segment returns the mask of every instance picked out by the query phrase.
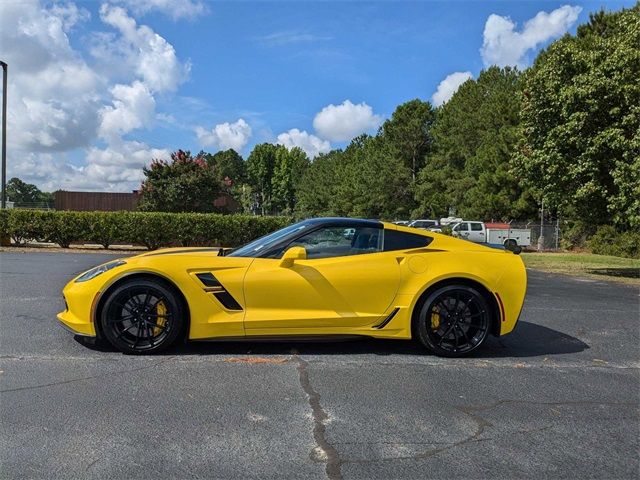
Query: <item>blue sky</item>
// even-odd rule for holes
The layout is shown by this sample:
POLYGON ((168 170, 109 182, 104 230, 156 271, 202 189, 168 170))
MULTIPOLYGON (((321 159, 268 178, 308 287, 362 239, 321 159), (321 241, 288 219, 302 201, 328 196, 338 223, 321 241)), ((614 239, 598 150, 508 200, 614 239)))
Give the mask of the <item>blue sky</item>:
POLYGON ((589 13, 602 8, 616 10, 635 2, 527 2, 523 1, 477 2, 201 2, 197 0, 122 0, 52 4, 35 0, 7 1, 0 9, 0 54, 10 65, 10 172, 47 189, 127 190, 139 184, 142 165, 177 148, 212 151, 234 145, 245 157, 255 143, 268 141, 301 146, 311 154, 346 145, 344 138, 365 131, 373 132, 398 104, 417 97, 432 101, 440 83, 447 79, 435 101, 445 101, 461 82, 492 63, 527 67, 539 49, 587 20, 589 13))

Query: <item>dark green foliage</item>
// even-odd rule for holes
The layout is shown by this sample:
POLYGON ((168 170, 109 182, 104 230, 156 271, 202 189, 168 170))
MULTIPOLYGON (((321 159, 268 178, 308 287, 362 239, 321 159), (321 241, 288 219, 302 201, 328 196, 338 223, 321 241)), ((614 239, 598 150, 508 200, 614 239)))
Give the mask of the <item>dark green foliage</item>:
POLYGON ((84 240, 101 245, 105 248, 124 239, 126 235, 127 217, 128 212, 104 212, 100 214, 95 214, 91 212, 88 216, 87 236, 84 240))
POLYGON ((219 151, 214 154, 204 152, 200 152, 197 156, 205 159, 208 164, 212 167, 221 183, 226 184, 230 182, 233 184, 245 183, 246 179, 246 170, 245 163, 241 155, 232 149, 219 151))
POLYGON ((415 99, 398 106, 389 120, 385 121, 381 128, 381 133, 392 155, 410 169, 413 180, 417 177, 418 172, 424 164, 425 155, 430 151, 432 141, 431 134, 431 126, 435 117, 435 113, 431 103, 415 99))
POLYGON ((565 249, 573 249, 586 247, 588 238, 589 239, 595 232, 598 227, 590 223, 579 220, 577 221, 566 221, 561 230, 560 246, 565 249))
POLYGON ((46 240, 47 232, 46 224, 44 214, 48 212, 38 211, 12 209, 6 211, 6 229, 4 233, 10 237, 15 244, 22 245, 29 241, 42 241, 46 240))
POLYGON ((298 199, 296 213, 298 217, 323 216, 344 216, 389 219, 408 217, 412 201, 411 194, 411 171, 402 161, 398 159, 383 138, 364 135, 353 140, 345 151, 333 151, 328 154, 317 157, 302 177, 298 191, 298 199))
POLYGON ((272 207, 272 182, 276 161, 276 154, 279 148, 285 148, 267 143, 255 145, 247 160, 246 168, 249 181, 258 203, 257 207, 262 215, 270 212, 272 207))
POLYGON ((447 216, 450 210, 465 218, 492 219, 511 219, 528 218, 536 213, 536 205, 527 189, 523 187, 513 167, 513 158, 517 147, 520 104, 519 89, 519 71, 509 68, 492 67, 480 74, 477 80, 469 80, 462 85, 449 101, 439 108, 431 133, 433 138, 433 153, 427 155, 426 164, 420 174, 415 196, 419 204, 414 215, 432 217, 447 216))
POLYGON ((618 232, 614 226, 605 225, 598 228, 595 234, 588 240, 588 246, 594 254, 610 255, 631 258, 640 258, 640 231, 634 231, 618 232))
POLYGON ((24 204, 45 203, 49 205, 53 205, 53 196, 51 193, 43 192, 34 185, 26 183, 19 179, 14 177, 9 180, 6 185, 6 192, 7 200, 19 204, 24 204))
POLYGON ((214 168, 201 157, 192 157, 190 152, 179 150, 171 155, 171 161, 154 160, 149 167, 143 169, 145 177, 141 187, 141 200, 138 208, 143 211, 172 212, 210 212, 217 211, 214 202, 221 192, 221 186, 214 168))
POLYGON ((283 147, 277 149, 273 175, 271 181, 272 187, 273 199, 272 206, 275 211, 286 214, 290 214, 294 211, 296 196, 296 188, 300 181, 310 162, 305 152, 297 147, 289 149, 283 147))
POLYGON ((571 209, 577 218, 597 225, 613 222, 620 228, 639 227, 640 220, 640 3, 632 8, 612 13, 602 12, 592 15, 589 24, 580 26, 576 36, 568 35, 555 42, 539 55, 533 66, 524 74, 522 120, 523 137, 519 158, 520 169, 527 181, 550 205, 563 211, 571 209))
POLYGON ((214 246, 235 247, 283 227, 291 222, 290 217, 260 217, 245 215, 231 215, 188 213, 134 212, 82 212, 23 210, 12 209, 0 212, 0 236, 7 235, 13 239, 14 243, 20 245, 33 240, 57 243, 64 248, 75 242, 96 242, 104 246, 118 243, 143 245, 150 249, 173 245, 184 246, 214 246))
POLYGON ((41 212, 42 219, 44 223, 44 240, 48 242, 56 243, 63 248, 68 248, 72 242, 86 239, 90 236, 89 231, 89 219, 90 215, 88 212, 54 211, 41 212))
MULTIPOLYGON (((255 146, 248 158, 246 166, 251 192, 256 208, 262 215, 278 213, 283 214, 290 214, 295 206, 296 188, 309 164, 309 160, 306 154, 299 148, 294 148, 290 150, 283 146, 264 143, 255 146)), ((253 203, 249 199, 245 199, 244 203, 253 203)))

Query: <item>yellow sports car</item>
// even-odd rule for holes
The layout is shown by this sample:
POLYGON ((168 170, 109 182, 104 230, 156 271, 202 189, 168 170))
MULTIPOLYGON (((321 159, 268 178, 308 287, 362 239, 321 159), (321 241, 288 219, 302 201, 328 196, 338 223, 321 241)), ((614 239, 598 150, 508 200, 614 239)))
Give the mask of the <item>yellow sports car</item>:
POLYGON ((58 315, 59 320, 76 334, 105 339, 119 350, 128 353, 147 353, 159 351, 182 339, 256 338, 362 336, 395 339, 417 338, 426 348, 441 356, 460 356, 476 350, 490 334, 498 336, 512 332, 520 313, 526 292, 526 272, 521 258, 512 252, 479 245, 440 234, 373 220, 338 218, 317 218, 296 223, 233 250, 205 248, 170 248, 105 263, 77 276, 63 290, 66 309, 58 315))

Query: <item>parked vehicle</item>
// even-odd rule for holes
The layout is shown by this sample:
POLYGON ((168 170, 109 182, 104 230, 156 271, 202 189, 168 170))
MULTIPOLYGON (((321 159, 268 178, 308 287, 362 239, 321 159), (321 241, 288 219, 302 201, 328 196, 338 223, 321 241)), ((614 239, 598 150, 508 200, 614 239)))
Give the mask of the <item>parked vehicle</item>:
POLYGON ((440 223, 438 220, 428 219, 418 219, 410 222, 408 225, 410 227, 422 229, 437 232, 442 232, 440 227, 440 223))
POLYGON ((453 236, 471 241, 477 243, 484 243, 496 245, 502 245, 506 247, 525 247, 531 245, 531 229, 513 229, 509 224, 503 223, 486 223, 478 221, 463 221, 455 225, 452 229, 453 236))
POLYGON ((74 333, 106 341, 122 352, 136 354, 158 352, 182 340, 276 338, 365 336, 392 339, 416 339, 435 354, 452 357, 468 354, 480 347, 489 335, 502 336, 513 330, 520 314, 525 296, 527 279, 523 260, 510 252, 487 248, 447 236, 372 220, 341 218, 315 218, 293 224, 221 255, 213 248, 171 248, 111 261, 86 271, 70 281, 63 291, 65 308, 57 318, 74 333))
POLYGON ((463 219, 459 217, 455 217, 449 216, 451 217, 445 217, 440 219, 440 226, 445 226, 454 225, 458 223, 463 222, 463 219))
POLYGON ((402 226, 408 226, 410 222, 409 220, 398 220, 391 223, 402 226))

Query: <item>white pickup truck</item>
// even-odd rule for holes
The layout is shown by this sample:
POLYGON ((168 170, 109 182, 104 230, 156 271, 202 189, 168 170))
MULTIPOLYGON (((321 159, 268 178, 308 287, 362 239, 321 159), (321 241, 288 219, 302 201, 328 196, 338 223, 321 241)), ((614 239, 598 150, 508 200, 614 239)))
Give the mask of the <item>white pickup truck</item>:
POLYGON ((465 239, 477 243, 483 243, 515 247, 515 246, 526 247, 531 245, 531 229, 517 229, 511 228, 509 224, 503 223, 487 223, 475 221, 464 221, 454 225, 452 229, 453 236, 465 239))

